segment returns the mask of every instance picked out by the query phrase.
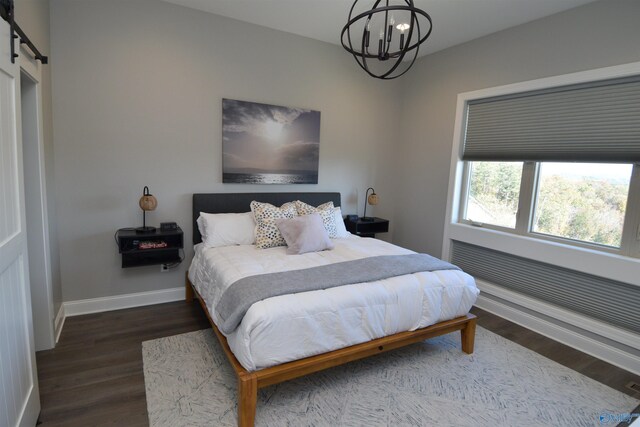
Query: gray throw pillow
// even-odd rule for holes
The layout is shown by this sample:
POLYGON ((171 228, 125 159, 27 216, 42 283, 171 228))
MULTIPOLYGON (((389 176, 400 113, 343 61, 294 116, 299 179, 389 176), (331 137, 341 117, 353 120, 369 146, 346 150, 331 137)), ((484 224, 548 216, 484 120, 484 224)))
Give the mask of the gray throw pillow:
POLYGON ((275 223, 277 227, 287 244, 287 254, 301 254, 311 252, 316 252, 335 248, 324 226, 322 217, 316 213, 313 214, 300 216, 289 219, 276 219, 275 223))

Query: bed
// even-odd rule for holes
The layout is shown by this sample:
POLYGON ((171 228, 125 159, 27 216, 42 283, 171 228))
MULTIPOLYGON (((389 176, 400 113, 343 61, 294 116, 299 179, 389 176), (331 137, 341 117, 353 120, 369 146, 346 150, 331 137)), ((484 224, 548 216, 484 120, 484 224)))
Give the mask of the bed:
POLYGON ((476 318, 468 312, 478 293, 474 280, 462 271, 450 270, 415 273, 367 283, 357 283, 326 289, 273 297, 252 304, 237 327, 232 331, 221 332, 221 319, 214 308, 220 299, 220 283, 232 282, 241 277, 288 270, 295 270, 375 256, 412 254, 411 251, 378 240, 353 236, 336 239, 334 250, 295 256, 286 255, 284 248, 257 249, 249 245, 232 246, 220 248, 203 248, 196 221, 200 212, 217 213, 247 213, 252 200, 270 203, 279 206, 288 201, 300 200, 314 206, 329 201, 340 207, 340 193, 225 193, 225 194, 193 194, 193 241, 196 253, 186 278, 186 301, 191 302, 196 296, 204 310, 238 378, 238 426, 251 426, 254 422, 258 389, 450 332, 461 331, 462 350, 469 354, 473 352, 476 318))

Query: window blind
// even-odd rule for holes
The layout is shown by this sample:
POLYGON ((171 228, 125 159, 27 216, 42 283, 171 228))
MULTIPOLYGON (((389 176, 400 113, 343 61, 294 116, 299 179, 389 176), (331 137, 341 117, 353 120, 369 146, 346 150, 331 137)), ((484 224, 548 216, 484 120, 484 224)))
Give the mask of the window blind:
POLYGON ((503 287, 556 305, 640 334, 640 287, 568 269, 457 241, 453 241, 452 250, 452 262, 475 277, 503 287))
POLYGON ((600 81, 475 100, 468 102, 467 122, 462 160, 509 161, 570 161, 628 163, 640 161, 640 76, 600 81))

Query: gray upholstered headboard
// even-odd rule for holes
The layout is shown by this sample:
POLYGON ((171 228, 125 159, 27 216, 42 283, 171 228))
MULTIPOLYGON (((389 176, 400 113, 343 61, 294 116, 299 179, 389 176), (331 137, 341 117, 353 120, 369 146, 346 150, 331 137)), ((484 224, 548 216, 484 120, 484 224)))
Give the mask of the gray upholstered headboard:
POLYGON ((213 213, 235 213, 250 212, 250 202, 254 200, 264 202, 279 206, 287 202, 299 200, 314 206, 333 200, 334 206, 341 206, 341 197, 340 193, 334 192, 328 192, 306 193, 300 192, 298 193, 207 193, 193 194, 192 222, 193 230, 193 245, 201 242, 201 236, 197 226, 196 221, 199 216, 200 212, 213 213))

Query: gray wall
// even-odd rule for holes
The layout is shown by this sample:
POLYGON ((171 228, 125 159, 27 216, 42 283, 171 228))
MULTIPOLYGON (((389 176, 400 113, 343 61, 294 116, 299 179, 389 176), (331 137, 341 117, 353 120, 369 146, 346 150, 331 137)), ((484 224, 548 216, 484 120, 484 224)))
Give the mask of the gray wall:
MULTIPOLYGON (((58 247, 57 221, 55 203, 54 156, 52 114, 52 84, 51 80, 52 70, 50 65, 44 65, 42 69, 42 80, 41 85, 43 109, 43 138, 45 161, 49 230, 52 277, 52 289, 54 309, 54 313, 57 313, 62 303, 62 293, 60 269, 60 260, 58 247)), ((20 0, 15 3, 16 20, 27 35, 44 55, 50 55, 50 31, 49 0, 20 0)))
POLYGON ((141 225, 141 212, 137 204, 145 184, 158 199, 158 209, 146 216, 151 225, 174 219, 184 228, 187 248, 191 239, 191 194, 195 192, 301 191, 341 191, 346 213, 361 212, 365 188, 373 185, 383 200, 372 213, 392 219, 392 155, 397 141, 399 102, 397 82, 382 82, 367 77, 340 47, 154 0, 108 1, 83 1, 53 0, 51 8, 54 120, 58 221, 64 301, 69 301, 183 286, 187 261, 177 270, 161 274, 158 266, 122 269, 113 236, 117 228, 141 225), (222 97, 283 105, 304 107, 322 111, 319 185, 271 186, 221 184, 221 101, 222 97))
POLYGON ((585 70, 632 62, 640 60, 640 24, 640 0, 602 0, 584 6, 490 35, 422 58, 402 80, 401 135, 396 151, 396 167, 394 185, 396 210, 394 214, 394 243, 438 256, 441 252, 446 207, 457 93, 585 70))
POLYGON ((194 192, 282 191, 342 191, 346 213, 362 212, 363 192, 374 185, 382 200, 373 213, 391 219, 393 243, 440 256, 446 203, 456 98, 460 92, 640 60, 638 15, 640 4, 637 0, 604 0, 500 32, 420 59, 408 75, 394 82, 381 82, 367 77, 340 47, 152 0, 88 1, 53 0, 51 9, 55 147, 58 221, 64 301, 177 287, 182 284, 186 263, 177 271, 161 274, 157 267, 122 270, 113 237, 116 228, 141 224, 137 201, 144 185, 149 185, 160 206, 147 217, 152 224, 174 219, 184 227, 186 243, 191 240, 190 195, 194 192), (265 186, 221 184, 221 101, 223 97, 316 109, 322 112, 319 185, 265 186))

